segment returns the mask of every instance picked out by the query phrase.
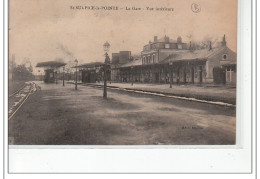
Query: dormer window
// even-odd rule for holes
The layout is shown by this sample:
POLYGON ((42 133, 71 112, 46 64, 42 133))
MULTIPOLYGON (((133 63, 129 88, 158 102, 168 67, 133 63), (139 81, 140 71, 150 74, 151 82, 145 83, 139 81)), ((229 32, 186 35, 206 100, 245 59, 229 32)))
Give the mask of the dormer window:
POLYGON ((227 60, 227 54, 224 54, 223 56, 223 60, 227 60))
POLYGON ((165 44, 165 48, 168 49, 170 48, 170 44, 165 44))

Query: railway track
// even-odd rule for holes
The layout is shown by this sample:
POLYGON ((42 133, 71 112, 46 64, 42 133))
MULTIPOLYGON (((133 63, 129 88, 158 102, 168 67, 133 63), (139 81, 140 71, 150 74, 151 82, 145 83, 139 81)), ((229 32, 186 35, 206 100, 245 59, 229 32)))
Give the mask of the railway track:
POLYGON ((10 98, 11 98, 23 89, 26 85, 25 83, 23 86, 16 91, 7 97, 10 98))
POLYGON ((31 82, 26 82, 22 87, 12 94, 8 96, 8 120, 10 120, 22 106, 25 103, 29 96, 37 90, 37 87, 35 83, 31 82))

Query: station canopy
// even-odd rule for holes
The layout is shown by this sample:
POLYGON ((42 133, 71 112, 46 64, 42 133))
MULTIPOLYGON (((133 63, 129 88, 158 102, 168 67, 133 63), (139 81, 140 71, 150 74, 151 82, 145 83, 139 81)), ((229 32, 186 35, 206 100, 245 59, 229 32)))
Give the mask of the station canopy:
POLYGON ((55 61, 49 61, 45 62, 41 62, 37 63, 36 67, 40 67, 51 68, 58 68, 66 65, 66 63, 55 61))
POLYGON ((76 66, 73 68, 77 67, 78 68, 91 68, 100 67, 104 65, 104 63, 102 62, 93 62, 91 63, 87 63, 76 66))

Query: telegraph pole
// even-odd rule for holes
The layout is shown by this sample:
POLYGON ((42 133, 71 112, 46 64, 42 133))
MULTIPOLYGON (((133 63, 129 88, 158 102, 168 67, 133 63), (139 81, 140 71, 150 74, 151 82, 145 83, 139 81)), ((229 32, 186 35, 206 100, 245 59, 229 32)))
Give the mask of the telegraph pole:
POLYGON ((105 61, 103 70, 104 72, 104 87, 103 98, 106 99, 107 99, 107 74, 110 62, 110 60, 109 56, 107 52, 109 51, 110 45, 107 41, 103 46, 105 53, 106 51, 105 56, 105 61))
POLYGON ((76 71, 75 84, 75 90, 77 90, 77 70, 78 60, 76 58, 75 61, 74 61, 76 65, 76 71))
POLYGON ((63 66, 63 86, 65 86, 64 79, 64 74, 65 66, 63 66))
POLYGON ((172 67, 173 63, 171 62, 169 63, 170 69, 170 88, 172 88, 173 78, 173 74, 172 67))
POLYGON ((106 99, 107 99, 107 75, 108 69, 109 57, 107 53, 106 52, 105 57, 104 72, 104 87, 103 98, 106 99))
POLYGON ((14 84, 14 64, 15 58, 15 54, 12 54, 12 62, 11 66, 12 74, 11 72, 12 76, 12 81, 14 84))

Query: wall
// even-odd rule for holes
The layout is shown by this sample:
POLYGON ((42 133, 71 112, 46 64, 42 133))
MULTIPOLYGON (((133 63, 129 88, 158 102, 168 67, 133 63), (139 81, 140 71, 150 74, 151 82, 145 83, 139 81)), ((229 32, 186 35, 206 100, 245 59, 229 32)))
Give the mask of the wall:
POLYGON ((112 63, 115 64, 119 63, 119 53, 112 53, 112 63))
POLYGON ((131 55, 131 51, 120 51, 119 54, 119 63, 122 64, 128 62, 129 58, 130 60, 131 55))
POLYGON ((143 61, 145 56, 147 60, 148 56, 150 56, 151 60, 151 65, 153 62, 153 58, 152 60, 153 55, 155 55, 154 59, 155 57, 155 63, 158 63, 158 51, 151 51, 147 53, 142 52, 141 56, 142 60, 142 64, 144 64, 143 61))
POLYGON ((236 75, 237 77, 236 72, 236 66, 232 65, 231 66, 227 66, 225 67, 226 81, 227 84, 236 84, 236 75))

